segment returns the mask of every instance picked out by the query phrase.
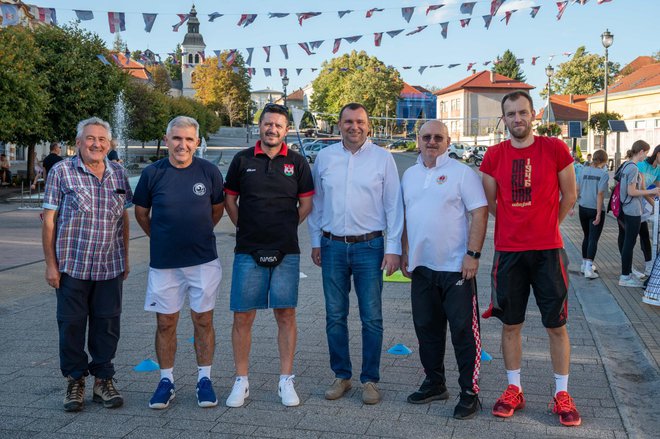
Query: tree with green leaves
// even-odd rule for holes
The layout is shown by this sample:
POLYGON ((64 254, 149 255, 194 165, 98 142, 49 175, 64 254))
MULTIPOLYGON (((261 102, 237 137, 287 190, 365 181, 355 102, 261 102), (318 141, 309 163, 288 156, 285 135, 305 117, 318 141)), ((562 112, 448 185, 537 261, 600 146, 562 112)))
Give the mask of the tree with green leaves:
POLYGON ((113 42, 112 51, 115 52, 125 53, 125 52, 127 48, 127 43, 122 39, 121 35, 118 31, 115 35, 115 38, 113 42))
POLYGON ((351 102, 362 103, 371 115, 384 115, 387 108, 396 108, 396 103, 403 88, 403 82, 398 71, 394 67, 389 67, 375 57, 369 57, 364 51, 352 52, 322 63, 321 71, 313 82, 314 96, 312 103, 312 111, 322 113, 321 118, 331 123, 338 123, 338 114, 342 106, 351 102))
POLYGON ((614 112, 599 112, 592 114, 588 121, 588 125, 596 134, 601 134, 609 130, 608 120, 621 120, 622 118, 621 114, 614 112))
POLYGON ((195 80, 193 86, 196 91, 195 97, 208 107, 214 110, 231 126, 245 121, 251 101, 250 94, 250 79, 242 56, 237 54, 231 66, 226 63, 230 51, 225 51, 220 54, 220 64, 217 57, 210 57, 194 69, 195 80))
POLYGON ((507 49, 501 57, 498 56, 497 61, 491 70, 494 72, 515 80, 523 82, 527 79, 525 76, 517 61, 516 57, 511 51, 507 49))
MULTIPOLYGON (((605 57, 600 55, 587 53, 585 46, 580 46, 575 52, 571 59, 559 65, 554 75, 551 79, 551 90, 553 94, 583 94, 590 95, 596 93, 604 88, 604 73, 605 57)), ((612 84, 620 69, 619 63, 608 61, 608 84, 612 84)), ((547 98, 547 85, 540 93, 543 98, 547 98)))
POLYGON ((171 78, 167 69, 164 65, 160 64, 155 64, 147 67, 147 69, 151 75, 154 89, 164 95, 168 94, 172 86, 171 78))
POLYGON ((128 137, 135 140, 141 141, 143 148, 148 141, 161 139, 165 132, 170 115, 169 102, 170 98, 155 90, 149 86, 135 81, 130 81, 125 90, 125 101, 126 101, 128 137))
POLYGON ((181 72, 182 54, 183 52, 180 44, 177 45, 173 54, 175 55, 169 55, 166 59, 163 64, 169 72, 170 77, 172 81, 182 80, 182 70, 181 72))

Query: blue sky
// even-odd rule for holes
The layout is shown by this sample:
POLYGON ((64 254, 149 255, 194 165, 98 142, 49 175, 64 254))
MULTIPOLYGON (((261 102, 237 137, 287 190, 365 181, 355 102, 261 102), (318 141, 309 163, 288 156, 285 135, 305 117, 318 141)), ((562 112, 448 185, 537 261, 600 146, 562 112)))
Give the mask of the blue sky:
MULTIPOLYGON (((569 59, 564 53, 574 52, 577 47, 584 44, 589 52, 604 53, 599 37, 607 27, 614 35, 614 43, 610 50, 610 59, 624 65, 639 55, 650 55, 660 50, 660 39, 650 36, 657 33, 657 19, 660 15, 660 1, 636 0, 616 0, 600 5, 594 0, 581 5, 570 0, 561 20, 556 20, 557 10, 556 1, 538 0, 506 0, 487 31, 482 17, 490 12, 490 0, 477 1, 469 25, 462 29, 458 20, 471 16, 460 13, 459 8, 463 0, 337 0, 330 2, 282 0, 278 1, 203 0, 195 2, 208 56, 215 50, 238 49, 245 53, 245 47, 255 47, 251 66, 258 68, 251 89, 282 88, 277 68, 287 68, 290 81, 289 92, 312 81, 316 75, 310 68, 321 66, 322 62, 354 49, 362 50, 399 69, 403 80, 413 85, 444 87, 469 76, 466 64, 476 62, 475 69, 484 70, 483 62, 494 59, 508 48, 519 58, 525 59, 522 67, 528 83, 536 87, 537 108, 541 106, 537 93, 547 81, 543 68, 549 63, 555 66, 569 59), (331 54, 334 38, 364 35, 357 43, 350 44, 343 40, 338 55, 331 54), (307 56, 297 43, 325 40, 314 56, 307 56), (384 33, 381 47, 375 47, 373 33, 405 29, 393 39, 384 33), (254 23, 247 27, 236 26, 242 13, 259 14, 254 23), (300 27, 295 12, 324 12, 321 16, 308 19, 300 27), (409 24, 402 18, 401 7, 416 6, 409 24), (292 14, 283 18, 268 18, 268 12, 287 12, 292 14), (449 22, 447 39, 441 37, 440 22, 449 22), (272 45, 270 62, 266 63, 265 54, 261 46, 272 45), (372 8, 386 8, 381 12, 375 12, 372 18, 365 18, 365 11, 372 8), (421 75, 418 71, 419 66, 445 64, 442 68, 426 69, 421 75), (507 27, 502 20, 505 11, 515 10, 507 27), (440 9, 425 15, 427 5, 446 4, 440 9), (404 34, 424 25, 429 26, 420 33, 410 36, 404 34), (289 59, 285 60, 279 44, 288 44, 289 59), (213 12, 226 14, 210 23, 207 16, 213 12), (531 6, 541 6, 536 18, 530 18, 531 6), (355 11, 339 19, 337 11, 350 9, 355 11), (273 68, 273 77, 264 77, 263 68, 273 68), (539 57, 535 66, 531 66, 531 57, 539 57), (460 64, 457 68, 447 69, 447 64, 460 64), (296 67, 305 69, 298 77, 296 67), (405 71, 402 66, 413 66, 405 71)), ((121 34, 131 50, 148 49, 163 55, 172 51, 185 35, 185 25, 175 34, 171 26, 179 21, 176 13, 188 13, 192 1, 154 1, 98 0, 92 4, 87 0, 42 0, 35 3, 41 7, 55 7, 60 25, 76 19, 73 9, 94 10, 95 20, 82 22, 81 26, 100 35, 111 46, 114 37, 108 30, 107 11, 126 12, 126 31, 121 34), (142 13, 159 13, 151 33, 145 33, 142 13)))

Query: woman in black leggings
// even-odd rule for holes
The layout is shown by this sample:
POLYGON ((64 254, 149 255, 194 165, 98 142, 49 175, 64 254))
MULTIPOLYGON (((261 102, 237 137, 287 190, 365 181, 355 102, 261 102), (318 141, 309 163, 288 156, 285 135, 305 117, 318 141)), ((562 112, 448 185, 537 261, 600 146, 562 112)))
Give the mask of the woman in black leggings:
MULTIPOLYGON (((637 166, 643 178, 643 188, 649 188, 649 186, 660 186, 659 182, 660 178, 660 144, 654 148, 652 153, 644 160, 638 163, 637 166)), ((653 254, 649 230, 649 225, 644 216, 644 210, 639 234, 640 244, 645 260, 645 268, 643 276, 647 277, 651 274, 653 254)), ((643 203, 643 209, 647 204, 654 205, 653 197, 645 196, 647 203, 643 203)), ((636 274, 636 270, 633 267, 633 274, 636 274)))

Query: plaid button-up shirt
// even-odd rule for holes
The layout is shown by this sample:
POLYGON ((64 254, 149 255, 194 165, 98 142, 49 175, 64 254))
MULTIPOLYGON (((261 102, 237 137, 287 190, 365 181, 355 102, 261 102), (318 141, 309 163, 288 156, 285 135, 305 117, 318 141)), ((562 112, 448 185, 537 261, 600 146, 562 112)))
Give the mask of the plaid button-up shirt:
POLYGON ((123 238, 124 226, 123 215, 125 208, 130 207, 132 200, 132 193, 126 173, 120 164, 105 160, 106 169, 101 180, 88 170, 79 157, 75 156, 71 159, 61 161, 54 166, 48 174, 44 195, 43 208, 58 211, 56 226, 56 243, 55 247, 59 270, 77 279, 88 280, 106 280, 115 278, 125 271, 125 250, 123 238))

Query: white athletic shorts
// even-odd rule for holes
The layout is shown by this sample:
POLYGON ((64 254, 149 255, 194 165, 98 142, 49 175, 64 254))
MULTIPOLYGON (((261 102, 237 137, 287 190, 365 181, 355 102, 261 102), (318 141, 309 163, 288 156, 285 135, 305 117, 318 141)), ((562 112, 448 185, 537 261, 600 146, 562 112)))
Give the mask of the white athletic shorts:
POLYGON ((190 307, 195 313, 203 313, 214 309, 215 304, 222 276, 222 269, 218 258, 207 263, 200 265, 180 268, 162 269, 149 268, 148 281, 144 310, 165 314, 173 314, 180 311, 183 306, 186 295, 188 295, 190 307))

